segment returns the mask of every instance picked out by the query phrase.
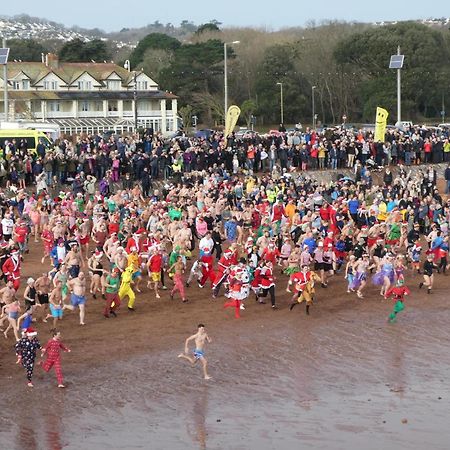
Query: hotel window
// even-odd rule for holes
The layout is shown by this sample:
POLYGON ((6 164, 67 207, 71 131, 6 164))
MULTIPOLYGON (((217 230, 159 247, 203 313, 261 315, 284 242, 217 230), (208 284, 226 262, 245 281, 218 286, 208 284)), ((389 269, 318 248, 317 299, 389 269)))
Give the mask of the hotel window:
POLYGON ((87 112, 88 110, 89 112, 89 102, 87 101, 82 101, 81 104, 81 111, 87 112))
POLYGON ((49 111, 54 112, 59 112, 61 109, 61 105, 59 101, 49 101, 48 103, 48 107, 49 111))
POLYGON ((18 81, 13 81, 12 84, 14 90, 19 90, 20 88, 20 82, 18 81))
POLYGON ((46 80, 43 84, 44 90, 57 90, 58 88, 58 81, 52 80, 54 81, 50 81, 46 80))
POLYGON ((137 90, 147 90, 148 88, 148 82, 146 81, 137 81, 137 90))
POLYGON ((79 82, 78 80, 78 89, 81 90, 92 90, 92 82, 87 80, 83 81, 84 80, 80 80, 79 82))
POLYGON ((119 80, 107 80, 107 89, 110 90, 120 90, 121 86, 121 81, 119 80))
POLYGON ((27 90, 30 89, 30 81, 25 79, 23 80, 22 81, 22 88, 23 90, 27 90))

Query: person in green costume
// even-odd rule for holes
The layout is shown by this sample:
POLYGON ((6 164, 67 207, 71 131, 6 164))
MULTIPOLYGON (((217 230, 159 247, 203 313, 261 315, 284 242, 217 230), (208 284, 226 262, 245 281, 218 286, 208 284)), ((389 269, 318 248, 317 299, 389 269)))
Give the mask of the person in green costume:
POLYGON ((395 286, 391 288, 386 292, 385 296, 386 300, 392 296, 395 302, 393 310, 388 317, 388 321, 391 323, 396 322, 397 314, 404 310, 404 300, 405 296, 410 294, 410 290, 404 284, 404 278, 399 278, 395 286))

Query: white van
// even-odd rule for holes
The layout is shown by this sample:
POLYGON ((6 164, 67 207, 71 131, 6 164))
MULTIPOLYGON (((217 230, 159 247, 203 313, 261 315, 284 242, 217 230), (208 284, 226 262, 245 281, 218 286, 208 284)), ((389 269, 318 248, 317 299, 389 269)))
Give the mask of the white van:
POLYGON ((395 127, 396 127, 402 131, 407 131, 411 129, 414 126, 412 122, 410 121, 400 121, 395 123, 395 127))

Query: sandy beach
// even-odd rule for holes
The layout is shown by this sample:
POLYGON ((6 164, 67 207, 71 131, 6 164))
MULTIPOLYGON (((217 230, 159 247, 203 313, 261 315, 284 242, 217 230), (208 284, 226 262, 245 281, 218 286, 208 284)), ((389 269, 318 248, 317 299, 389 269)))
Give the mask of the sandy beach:
MULTIPOLYGON (((223 297, 211 301, 209 289, 188 288, 189 304, 171 301, 167 290, 158 301, 146 289, 138 298, 134 315, 122 308, 117 319, 105 319, 101 314, 103 300, 89 298, 86 327, 78 327, 76 313, 67 313, 60 327, 65 342, 73 352, 62 357, 67 390, 57 390, 54 374, 47 375, 37 366, 34 390, 27 389, 23 368, 15 365, 12 338, 0 342, 1 356, 0 375, 2 380, 0 448, 11 449, 256 449, 379 449, 446 449, 450 438, 448 401, 450 397, 447 374, 450 367, 449 342, 448 278, 438 274, 434 294, 428 295, 418 289, 419 278, 408 273, 406 278, 413 292, 396 324, 385 322, 393 302, 382 299, 375 287, 368 288, 363 301, 346 293, 342 275, 335 276, 327 289, 318 288, 317 301, 308 317, 301 306, 289 311, 284 277, 276 289, 280 309, 276 311, 249 298, 242 318, 236 321, 231 310, 222 310, 223 297), (198 322, 204 322, 213 341, 206 350, 213 380, 202 380, 200 367, 193 367, 177 358, 187 336, 194 332, 198 322)), ((40 247, 33 245, 24 267, 23 278, 39 274, 40 247)), ((50 324, 37 323, 41 343, 50 337, 50 324)))

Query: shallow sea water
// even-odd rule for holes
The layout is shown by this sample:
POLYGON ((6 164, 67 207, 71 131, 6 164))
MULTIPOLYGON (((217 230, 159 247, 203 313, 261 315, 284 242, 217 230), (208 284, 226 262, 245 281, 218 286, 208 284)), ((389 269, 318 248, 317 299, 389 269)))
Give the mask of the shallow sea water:
POLYGON ((210 331, 214 340, 207 352, 213 381, 202 381, 200 367, 190 367, 187 362, 177 359, 179 348, 132 358, 126 361, 98 365, 90 370, 67 374, 68 388, 64 392, 53 389, 54 378, 38 376, 35 390, 18 401, 7 391, 2 401, 0 449, 87 449, 92 450, 115 449, 302 449, 450 449, 450 390, 447 377, 450 369, 449 332, 450 311, 438 306, 428 310, 407 308, 396 324, 388 325, 380 315, 364 309, 336 311, 331 322, 312 316, 308 321, 289 318, 285 326, 273 328, 267 324, 231 325, 226 329, 210 331))

